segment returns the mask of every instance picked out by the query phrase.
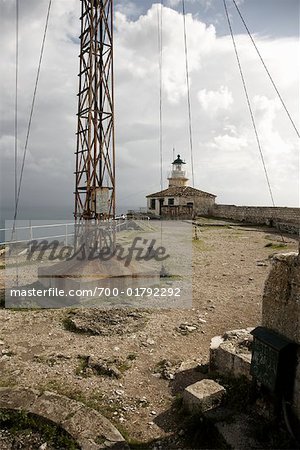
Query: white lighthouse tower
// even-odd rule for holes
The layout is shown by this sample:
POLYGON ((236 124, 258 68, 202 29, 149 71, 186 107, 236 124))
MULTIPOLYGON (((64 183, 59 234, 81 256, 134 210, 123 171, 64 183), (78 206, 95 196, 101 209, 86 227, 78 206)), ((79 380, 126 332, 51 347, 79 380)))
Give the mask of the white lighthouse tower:
POLYGON ((186 163, 182 160, 179 154, 178 154, 176 159, 173 161, 172 166, 172 170, 170 176, 171 177, 168 177, 169 184, 169 188, 172 187, 181 187, 186 186, 188 179, 186 176, 186 173, 183 167, 186 163))

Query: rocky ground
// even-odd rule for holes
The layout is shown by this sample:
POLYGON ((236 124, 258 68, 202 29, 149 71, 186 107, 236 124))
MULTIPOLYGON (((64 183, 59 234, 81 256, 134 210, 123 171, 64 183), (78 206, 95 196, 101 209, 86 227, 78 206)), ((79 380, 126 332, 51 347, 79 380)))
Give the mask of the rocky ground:
POLYGON ((138 311, 112 311, 103 318, 98 311, 89 310, 87 318, 83 311, 49 310, 0 310, 0 386, 19 385, 58 392, 84 402, 106 415, 133 444, 160 441, 153 446, 159 448, 182 448, 184 436, 176 410, 176 402, 184 387, 204 377, 197 368, 208 363, 210 341, 213 336, 222 334, 227 330, 256 326, 260 323, 262 294, 265 279, 269 271, 271 255, 278 252, 297 250, 297 241, 291 236, 285 237, 286 243, 282 248, 280 236, 270 229, 235 226, 203 219, 198 231, 198 239, 193 242, 193 307, 189 309, 138 311), (96 333, 86 325, 94 323, 104 332, 96 333))
POLYGON ((44 450, 55 450, 55 448, 48 444, 42 437, 38 432, 33 432, 29 430, 17 433, 13 433, 6 429, 4 430, 0 430, 0 446, 1 450, 24 450, 22 449, 31 450, 37 450, 35 449, 44 450))
POLYGON ((38 433, 26 432, 22 432, 15 435, 7 430, 0 430, 0 444, 2 450, 21 450, 25 448, 28 449, 34 449, 39 448, 44 450, 46 449, 52 450, 51 446, 46 446, 41 437, 38 433))
POLYGON ((37 416, 35 416, 22 412, 2 410, 0 413, 0 446, 1 450, 65 450, 78 450, 79 446, 72 437, 59 427, 55 426, 52 422, 41 419, 37 416))

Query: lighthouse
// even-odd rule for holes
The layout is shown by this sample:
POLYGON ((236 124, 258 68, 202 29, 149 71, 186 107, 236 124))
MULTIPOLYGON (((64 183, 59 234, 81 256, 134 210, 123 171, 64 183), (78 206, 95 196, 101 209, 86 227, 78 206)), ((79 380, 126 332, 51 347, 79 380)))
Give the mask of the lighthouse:
POLYGON ((195 188, 188 185, 188 178, 185 169, 186 162, 181 157, 179 153, 176 158, 171 164, 172 167, 168 177, 168 188, 146 196, 147 200, 147 212, 151 217, 170 219, 190 219, 199 215, 209 215, 215 203, 215 195, 195 188))
POLYGON ((186 186, 188 181, 188 178, 186 177, 186 173, 183 166, 184 165, 186 164, 181 158, 179 154, 178 154, 176 159, 172 162, 172 169, 169 177, 168 178, 169 184, 169 188, 172 187, 179 187, 186 186))

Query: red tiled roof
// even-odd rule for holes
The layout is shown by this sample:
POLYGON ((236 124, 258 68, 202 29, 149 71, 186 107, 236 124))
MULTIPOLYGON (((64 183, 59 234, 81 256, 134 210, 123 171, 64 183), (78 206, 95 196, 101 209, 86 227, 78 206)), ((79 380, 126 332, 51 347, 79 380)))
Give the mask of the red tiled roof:
POLYGON ((155 197, 191 197, 195 196, 210 197, 216 197, 216 195, 205 192, 194 188, 189 186, 173 186, 175 187, 170 187, 166 189, 146 196, 146 198, 155 197))

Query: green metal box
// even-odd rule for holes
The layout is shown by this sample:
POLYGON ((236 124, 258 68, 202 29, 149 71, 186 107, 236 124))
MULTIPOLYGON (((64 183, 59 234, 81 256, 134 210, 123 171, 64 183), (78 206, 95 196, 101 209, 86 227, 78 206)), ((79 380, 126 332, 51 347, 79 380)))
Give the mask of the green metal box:
POLYGON ((256 327, 251 333, 254 337, 252 352, 252 356, 250 373, 260 383, 274 393, 279 393, 285 395, 286 397, 291 395, 293 387, 294 377, 296 362, 296 345, 290 340, 278 334, 273 331, 263 327, 256 327))

